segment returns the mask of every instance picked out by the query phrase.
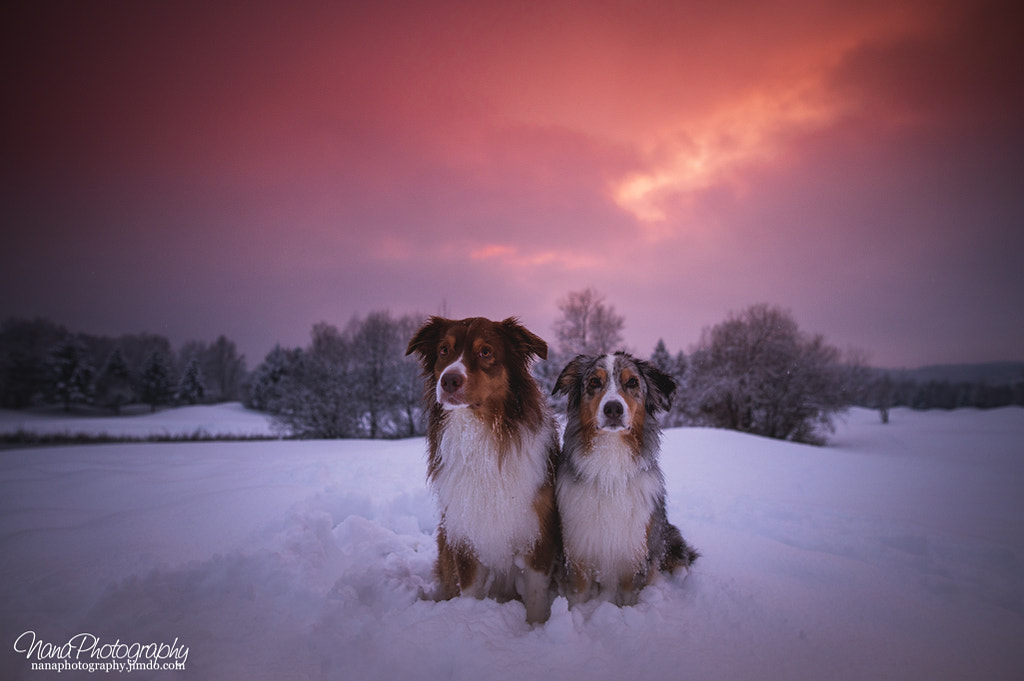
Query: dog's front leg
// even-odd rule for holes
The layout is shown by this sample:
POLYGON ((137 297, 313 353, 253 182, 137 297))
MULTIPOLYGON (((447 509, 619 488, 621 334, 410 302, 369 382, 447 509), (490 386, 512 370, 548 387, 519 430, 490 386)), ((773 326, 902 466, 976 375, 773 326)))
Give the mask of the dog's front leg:
POLYGON ((627 606, 633 606, 638 603, 640 591, 633 584, 631 578, 627 578, 622 580, 618 587, 613 590, 610 588, 610 597, 606 599, 620 607, 627 606))
POLYGON ((527 622, 532 624, 546 622, 550 616, 551 602, 551 578, 549 574, 526 566, 516 576, 516 589, 526 608, 527 622))
POLYGON ((472 568, 460 574, 460 585, 461 595, 471 597, 478 599, 484 599, 488 594, 491 570, 474 559, 472 568))
POLYGON ((447 600, 462 595, 482 598, 486 596, 486 585, 489 571, 479 561, 473 551, 461 545, 448 543, 447 535, 442 524, 437 533, 438 554, 434 569, 440 585, 434 600, 447 600))

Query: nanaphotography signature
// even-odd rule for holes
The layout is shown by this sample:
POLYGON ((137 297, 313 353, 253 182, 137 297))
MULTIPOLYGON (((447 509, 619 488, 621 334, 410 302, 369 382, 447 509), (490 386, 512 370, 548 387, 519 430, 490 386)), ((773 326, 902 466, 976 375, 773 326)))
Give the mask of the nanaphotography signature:
POLYGON ((89 632, 76 633, 63 643, 53 643, 42 639, 32 629, 23 633, 14 641, 13 648, 16 653, 23 653, 31 663, 33 670, 56 670, 114 671, 127 672, 139 670, 184 670, 190 649, 175 638, 172 643, 154 642, 123 642, 119 638, 110 643, 89 632))

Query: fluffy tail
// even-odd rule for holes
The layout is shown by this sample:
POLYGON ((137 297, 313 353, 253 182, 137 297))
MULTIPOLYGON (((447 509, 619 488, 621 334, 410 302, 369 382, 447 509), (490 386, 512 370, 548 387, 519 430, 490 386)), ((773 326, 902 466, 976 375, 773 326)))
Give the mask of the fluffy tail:
POLYGON ((674 525, 667 523, 665 529, 665 546, 666 550, 660 566, 660 570, 671 573, 680 568, 688 568, 701 554, 687 543, 683 538, 679 530, 674 525))

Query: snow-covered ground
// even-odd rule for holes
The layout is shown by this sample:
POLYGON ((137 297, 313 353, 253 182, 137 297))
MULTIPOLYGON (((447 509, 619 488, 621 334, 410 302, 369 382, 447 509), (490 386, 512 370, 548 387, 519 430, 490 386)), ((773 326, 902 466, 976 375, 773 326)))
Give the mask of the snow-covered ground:
POLYGON ((11 434, 21 431, 40 435, 125 437, 129 438, 164 437, 189 437, 197 433, 212 436, 272 436, 277 434, 269 417, 265 414, 247 409, 237 402, 209 406, 203 405, 164 409, 155 413, 144 412, 121 416, 67 416, 15 410, 0 410, 0 434, 11 434))
POLYGON ((464 600, 433 604, 418 597, 430 581, 435 513, 424 482, 424 441, 234 442, 102 445, 0 450, 0 679, 58 678, 35 670, 14 645, 25 631, 56 648, 82 632, 101 639, 95 650, 127 656, 129 648, 101 647, 105 643, 164 643, 189 648, 185 672, 134 673, 131 678, 276 679, 815 679, 1022 679, 1024 671, 1024 408, 993 411, 915 412, 897 409, 886 426, 872 412, 853 410, 825 449, 773 441, 725 431, 677 428, 666 432, 662 457, 668 481, 670 518, 704 554, 686 579, 664 580, 645 590, 638 606, 620 609, 608 604, 569 612, 560 598, 547 625, 530 628, 520 603, 464 600))

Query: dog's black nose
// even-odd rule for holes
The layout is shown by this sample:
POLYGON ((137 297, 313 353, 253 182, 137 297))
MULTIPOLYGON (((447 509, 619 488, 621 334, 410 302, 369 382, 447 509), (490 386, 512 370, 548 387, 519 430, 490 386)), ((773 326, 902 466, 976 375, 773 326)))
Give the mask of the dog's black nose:
POLYGON ((440 380, 442 389, 447 393, 452 394, 459 390, 465 384, 465 377, 457 372, 451 372, 442 375, 441 380, 440 380))
POLYGON ((603 409, 604 415, 610 419, 614 419, 617 420, 622 418, 624 412, 624 408, 621 402, 617 401, 610 401, 605 404, 603 409))

